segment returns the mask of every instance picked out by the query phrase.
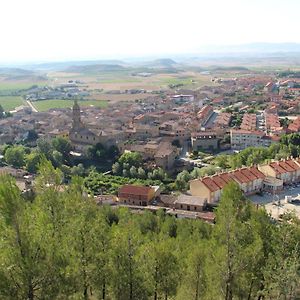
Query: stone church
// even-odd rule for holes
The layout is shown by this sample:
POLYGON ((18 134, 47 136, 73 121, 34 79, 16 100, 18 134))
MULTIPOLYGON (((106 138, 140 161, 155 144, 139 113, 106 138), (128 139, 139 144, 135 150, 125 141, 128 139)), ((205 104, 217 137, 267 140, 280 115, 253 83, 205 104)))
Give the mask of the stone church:
POLYGON ((113 145, 117 145, 118 141, 113 135, 98 129, 91 128, 87 125, 82 122, 81 118, 81 114, 80 107, 77 101, 75 100, 72 111, 72 127, 69 133, 70 140, 77 150, 84 151, 90 146, 99 143, 103 144, 105 147, 109 147, 113 145))

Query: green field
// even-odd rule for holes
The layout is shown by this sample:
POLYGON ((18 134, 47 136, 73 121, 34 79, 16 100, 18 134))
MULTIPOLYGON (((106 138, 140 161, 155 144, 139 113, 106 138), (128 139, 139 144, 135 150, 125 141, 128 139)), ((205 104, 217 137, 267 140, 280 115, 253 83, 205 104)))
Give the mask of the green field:
POLYGON ((210 82, 210 77, 201 77, 187 76, 183 76, 181 77, 165 78, 161 78, 160 81, 157 81, 156 84, 168 86, 171 85, 183 84, 184 88, 189 88, 193 89, 202 87, 206 85, 212 85, 211 80, 210 82))
POLYGON ((13 110, 17 107, 24 104, 23 98, 19 96, 0 96, 0 104, 4 109, 5 111, 9 111, 13 110))
MULTIPOLYGON (((60 100, 55 99, 51 100, 47 100, 37 101, 31 102, 38 111, 46 111, 53 108, 70 108, 72 107, 74 102, 71 100, 60 100)), ((86 100, 88 101, 81 100, 83 101, 78 101, 79 105, 82 106, 94 106, 102 108, 107 107, 108 103, 107 101, 103 100, 86 100)))
POLYGON ((28 89, 30 87, 34 85, 38 85, 38 86, 47 84, 47 82, 21 82, 11 81, 13 82, 7 81, 0 81, 0 91, 15 91, 24 89, 28 89))

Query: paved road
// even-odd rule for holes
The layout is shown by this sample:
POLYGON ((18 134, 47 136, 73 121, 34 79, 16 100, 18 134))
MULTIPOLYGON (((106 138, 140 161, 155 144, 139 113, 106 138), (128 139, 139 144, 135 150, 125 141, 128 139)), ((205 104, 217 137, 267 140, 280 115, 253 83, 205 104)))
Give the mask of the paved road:
POLYGON ((255 195, 254 195, 247 197, 255 203, 260 204, 265 204, 272 203, 274 198, 274 200, 279 201, 277 200, 283 201, 285 198, 285 196, 292 196, 293 198, 298 196, 300 193, 300 185, 299 187, 293 188, 289 188, 285 189, 280 193, 274 197, 272 194, 263 193, 265 194, 263 196, 255 195))
POLYGON ((38 111, 33 105, 31 102, 31 101, 28 100, 26 101, 27 103, 31 108, 33 112, 38 112, 38 111))
POLYGON ((295 204, 291 203, 286 203, 285 198, 285 196, 290 196, 293 198, 299 198, 300 200, 300 185, 299 187, 287 188, 284 190, 279 194, 275 196, 271 194, 265 194, 262 196, 254 195, 247 197, 255 203, 264 205, 267 211, 268 212, 276 219, 280 217, 280 215, 286 212, 290 211, 294 211, 296 215, 300 218, 300 205, 295 204), (272 202, 275 200, 275 203, 272 202))

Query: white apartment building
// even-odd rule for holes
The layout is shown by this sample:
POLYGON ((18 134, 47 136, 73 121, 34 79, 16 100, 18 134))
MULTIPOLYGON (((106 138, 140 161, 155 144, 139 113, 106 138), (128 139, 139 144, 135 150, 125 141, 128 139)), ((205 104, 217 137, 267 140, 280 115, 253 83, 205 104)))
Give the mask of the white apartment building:
POLYGON ((266 136, 264 132, 258 131, 254 131, 238 129, 232 129, 230 132, 231 144, 231 148, 236 150, 240 150, 244 149, 248 147, 266 147, 270 146, 271 143, 276 142, 276 139, 274 139, 268 136, 266 136))

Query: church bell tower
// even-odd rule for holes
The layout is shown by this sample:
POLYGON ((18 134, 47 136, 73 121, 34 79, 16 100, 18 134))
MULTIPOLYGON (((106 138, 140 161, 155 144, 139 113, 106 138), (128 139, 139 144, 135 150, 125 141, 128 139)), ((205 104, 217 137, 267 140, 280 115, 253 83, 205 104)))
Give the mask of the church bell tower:
POLYGON ((80 114, 80 107, 77 101, 77 100, 74 101, 73 110, 73 129, 77 130, 78 129, 82 128, 82 124, 80 114))

